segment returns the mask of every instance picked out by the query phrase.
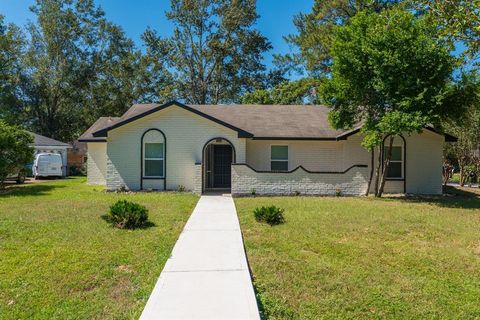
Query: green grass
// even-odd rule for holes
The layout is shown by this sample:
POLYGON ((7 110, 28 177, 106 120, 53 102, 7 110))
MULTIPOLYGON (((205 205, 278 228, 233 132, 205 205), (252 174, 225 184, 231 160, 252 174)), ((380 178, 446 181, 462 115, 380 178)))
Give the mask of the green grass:
POLYGON ((140 193, 124 194, 106 193, 99 187, 86 186, 84 177, 54 181, 49 181, 18 187, 11 187, 0 195, 0 319, 134 319, 138 318, 175 243, 198 198, 192 194, 182 193, 140 193), (150 219, 155 225, 149 228, 131 231, 114 229, 100 218, 117 199, 128 199, 146 206, 150 212, 150 219))
POLYGON ((258 299, 264 313, 264 318, 277 319, 479 319, 480 313, 480 197, 471 194, 465 196, 466 192, 457 191, 464 194, 450 197, 403 199, 286 197, 258 198, 240 198, 235 200, 245 240, 247 253, 255 281, 258 299), (286 224, 272 227, 255 221, 253 213, 254 208, 263 205, 275 205, 285 209, 286 224))
POLYGON ((459 183, 460 183, 460 173, 454 173, 451 179, 450 178, 450 182, 459 183))

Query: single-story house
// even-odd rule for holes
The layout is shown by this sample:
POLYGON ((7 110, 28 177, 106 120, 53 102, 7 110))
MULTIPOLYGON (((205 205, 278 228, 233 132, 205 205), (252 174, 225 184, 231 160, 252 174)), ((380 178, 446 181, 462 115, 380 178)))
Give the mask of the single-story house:
MULTIPOLYGON (((135 104, 120 117, 103 117, 97 120, 78 140, 87 143, 88 153, 87 170, 89 184, 105 185, 109 191, 124 188, 132 190, 189 190, 199 193, 215 190, 229 190, 234 195, 263 194, 275 194, 360 195, 366 192, 369 178, 373 173, 377 156, 361 146, 362 136, 359 128, 348 130, 334 130, 328 123, 328 108, 324 106, 256 105, 187 105, 175 101, 164 104, 135 104)), ((395 138, 392 160, 385 189, 386 193, 407 193, 438 194, 442 192, 443 143, 456 138, 438 132, 433 128, 427 127, 422 133, 406 135, 395 138)))
POLYGON ((69 144, 47 137, 32 132, 28 132, 34 137, 34 144, 33 144, 35 155, 42 153, 57 153, 61 155, 63 164, 62 168, 62 172, 63 176, 67 176, 67 150, 72 147, 69 144))

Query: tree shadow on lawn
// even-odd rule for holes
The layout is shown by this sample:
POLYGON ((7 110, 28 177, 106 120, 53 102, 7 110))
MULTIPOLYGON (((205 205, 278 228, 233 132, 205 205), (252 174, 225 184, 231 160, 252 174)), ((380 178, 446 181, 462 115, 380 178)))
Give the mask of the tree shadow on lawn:
POLYGON ((6 198, 16 196, 39 196, 46 195, 50 194, 52 190, 65 187, 63 185, 49 184, 44 184, 38 183, 40 184, 20 185, 8 185, 2 190, 0 190, 0 198, 6 198))
POLYGON ((444 194, 436 196, 434 195, 408 195, 401 197, 385 197, 388 199, 394 199, 406 202, 415 203, 429 203, 437 205, 441 207, 453 208, 470 209, 480 209, 480 189, 476 190, 471 188, 459 188, 451 186, 444 187, 444 194))

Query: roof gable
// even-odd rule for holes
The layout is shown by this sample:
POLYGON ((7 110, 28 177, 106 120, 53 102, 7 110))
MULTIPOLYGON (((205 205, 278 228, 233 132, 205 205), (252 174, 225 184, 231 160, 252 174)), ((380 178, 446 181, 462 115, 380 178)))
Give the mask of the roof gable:
POLYGON ((31 132, 29 132, 34 138, 34 145, 37 146, 49 146, 66 147, 70 147, 72 146, 68 144, 51 138, 47 137, 31 132))
POLYGON ((156 104, 144 105, 144 109, 131 108, 121 117, 116 121, 110 125, 106 127, 96 131, 92 132, 93 137, 107 137, 109 131, 146 116, 165 109, 172 106, 177 106, 183 109, 194 113, 200 116, 226 127, 231 129, 237 132, 239 138, 248 138, 254 135, 229 123, 223 121, 201 111, 176 101, 172 101, 161 105, 156 104))

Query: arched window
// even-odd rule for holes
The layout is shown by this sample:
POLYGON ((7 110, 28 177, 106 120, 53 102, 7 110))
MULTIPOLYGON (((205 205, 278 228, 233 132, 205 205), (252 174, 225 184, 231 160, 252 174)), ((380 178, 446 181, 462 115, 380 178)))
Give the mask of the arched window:
POLYGON ((142 139, 143 149, 143 171, 142 173, 145 178, 165 178, 165 141, 163 134, 158 130, 153 129, 148 131, 144 134, 142 139))

